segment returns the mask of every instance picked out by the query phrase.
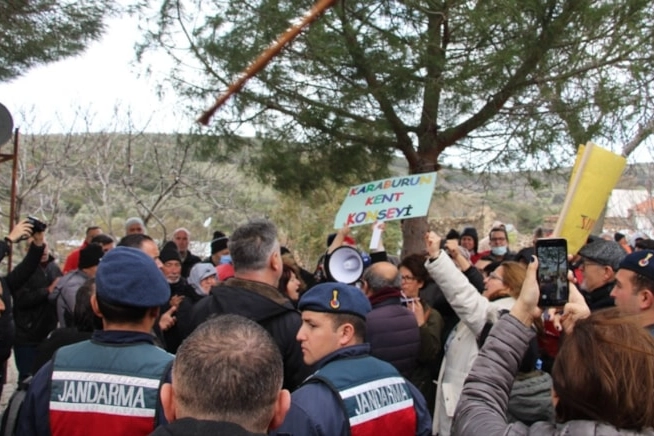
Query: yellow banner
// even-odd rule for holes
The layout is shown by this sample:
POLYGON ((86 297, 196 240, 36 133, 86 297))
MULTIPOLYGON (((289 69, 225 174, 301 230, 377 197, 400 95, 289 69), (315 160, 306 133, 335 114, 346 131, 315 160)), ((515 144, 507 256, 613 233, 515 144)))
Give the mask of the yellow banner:
POLYGON ((607 202, 612 191, 619 180, 626 165, 626 159, 621 156, 588 142, 585 146, 580 145, 572 172, 565 201, 553 235, 567 239, 569 253, 576 254, 585 243, 607 202))

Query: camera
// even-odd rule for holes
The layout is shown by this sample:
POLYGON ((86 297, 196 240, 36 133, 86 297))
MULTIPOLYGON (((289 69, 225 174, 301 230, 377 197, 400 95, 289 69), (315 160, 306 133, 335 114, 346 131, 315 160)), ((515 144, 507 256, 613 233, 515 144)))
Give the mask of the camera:
POLYGON ((43 222, 32 216, 27 216, 26 221, 31 224, 32 224, 33 233, 36 232, 43 232, 47 229, 47 224, 43 223, 43 222))

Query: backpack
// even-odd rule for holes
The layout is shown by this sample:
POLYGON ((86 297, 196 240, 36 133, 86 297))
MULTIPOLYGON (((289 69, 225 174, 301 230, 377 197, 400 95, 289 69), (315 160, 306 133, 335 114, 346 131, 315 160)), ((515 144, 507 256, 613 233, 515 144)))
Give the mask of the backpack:
POLYGON ((27 392, 32 380, 32 376, 29 376, 18 385, 18 387, 11 396, 8 402, 7 406, 2 415, 0 426, 0 436, 11 436, 16 434, 18 418, 23 401, 24 402, 27 392))

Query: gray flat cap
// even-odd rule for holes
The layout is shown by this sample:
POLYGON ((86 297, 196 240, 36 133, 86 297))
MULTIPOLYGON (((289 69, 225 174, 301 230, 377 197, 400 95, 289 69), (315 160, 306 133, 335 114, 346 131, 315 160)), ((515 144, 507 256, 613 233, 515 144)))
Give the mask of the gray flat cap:
POLYGON ((579 250, 579 255, 585 258, 601 265, 609 266, 616 272, 619 268, 620 264, 627 254, 617 242, 600 239, 586 245, 579 250))

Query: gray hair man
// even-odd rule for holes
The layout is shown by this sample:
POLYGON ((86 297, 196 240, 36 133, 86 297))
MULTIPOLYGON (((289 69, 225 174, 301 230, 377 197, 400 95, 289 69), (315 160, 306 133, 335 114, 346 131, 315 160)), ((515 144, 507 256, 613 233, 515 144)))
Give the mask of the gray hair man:
POLYGON ((209 295, 194 305, 192 319, 192 326, 197 326, 214 314, 235 314, 243 316, 259 323, 269 332, 277 344, 282 354, 284 362, 284 387, 291 390, 297 386, 311 373, 310 368, 304 365, 300 346, 294 338, 301 325, 301 318, 291 302, 277 290, 277 286, 283 270, 283 266, 276 226, 269 220, 253 220, 241 226, 234 231, 228 243, 234 267, 235 275, 211 290, 209 295))
POLYGON ((176 245, 180 255, 182 268, 181 273, 182 277, 187 278, 189 277, 192 267, 197 263, 201 262, 201 259, 190 251, 189 247, 191 236, 190 230, 180 227, 174 231, 172 240, 176 245))

